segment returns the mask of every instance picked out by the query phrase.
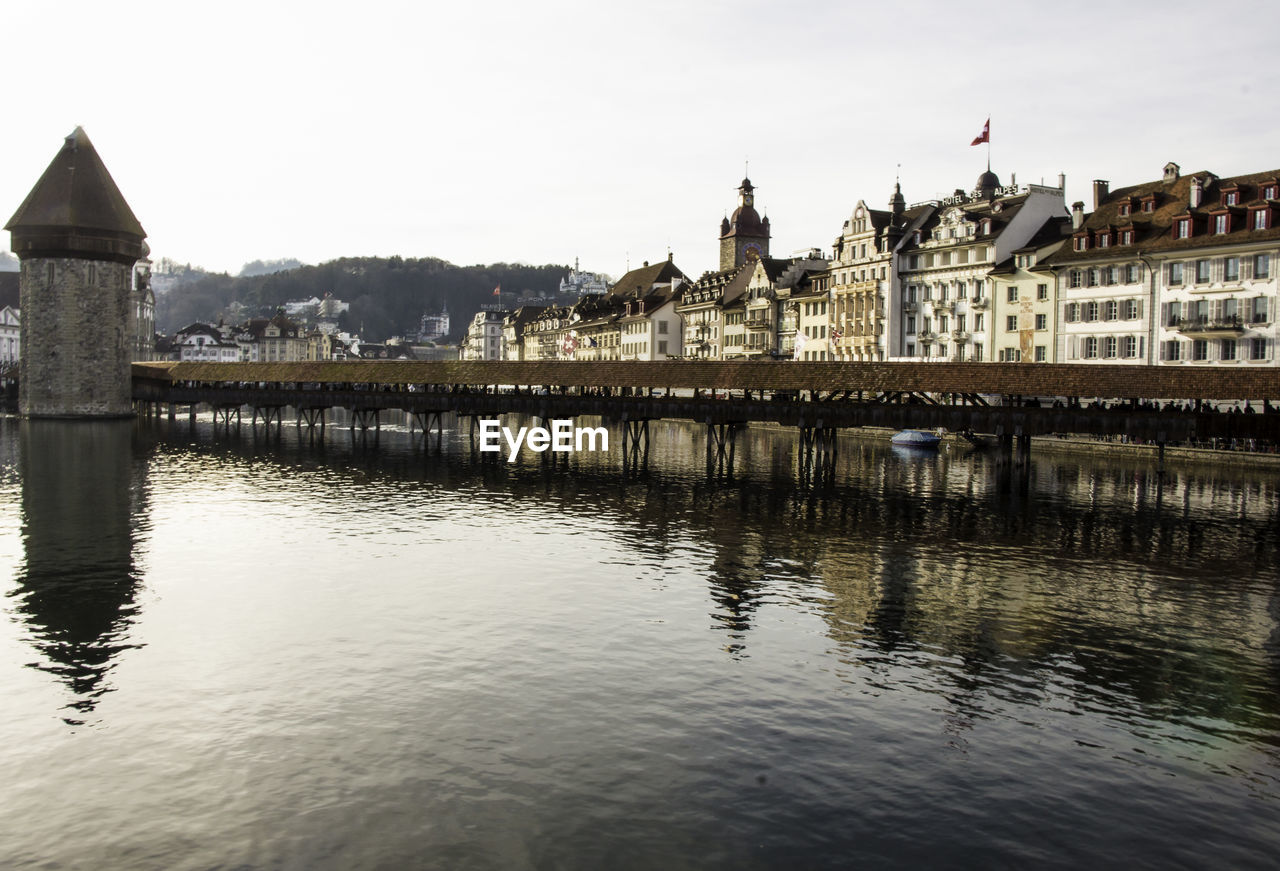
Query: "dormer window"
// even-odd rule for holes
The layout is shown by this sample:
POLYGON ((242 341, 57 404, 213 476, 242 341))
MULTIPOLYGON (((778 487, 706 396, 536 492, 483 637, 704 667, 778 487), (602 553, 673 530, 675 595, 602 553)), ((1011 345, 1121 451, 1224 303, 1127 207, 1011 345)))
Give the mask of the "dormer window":
POLYGON ((1155 197, 1152 195, 1142 199, 1142 211, 1145 213, 1153 213, 1155 209, 1155 197))
POLYGON ((1274 184, 1267 184, 1262 189, 1262 198, 1270 200, 1277 198, 1277 186, 1274 184))
POLYGON ((1131 214, 1131 205, 1128 201, 1120 202, 1118 213, 1120 217, 1129 217, 1131 214))
POLYGON ((1218 214, 1213 217, 1214 223, 1214 233, 1218 235, 1223 235, 1230 232, 1230 214, 1218 214))
POLYGON ((986 219, 984 218, 981 222, 980 227, 980 232, 984 235, 988 235, 991 231, 991 223, 990 219, 986 219))
POLYGON ((1104 231, 1097 233, 1096 242, 1098 248, 1108 248, 1110 244, 1110 235, 1109 231, 1104 231))
POLYGON ((1174 239, 1185 239, 1191 237, 1191 222, 1189 218, 1185 218, 1174 221, 1174 239))
POLYGON ((1252 210, 1250 225, 1251 229, 1256 230, 1264 230, 1270 228, 1270 209, 1265 207, 1252 210))
POLYGON ((1133 230, 1123 230, 1119 232, 1119 245, 1131 245, 1133 241, 1133 230))
POLYGON ((1074 238, 1074 251, 1084 251, 1088 249, 1088 237, 1084 235, 1079 235, 1074 238))

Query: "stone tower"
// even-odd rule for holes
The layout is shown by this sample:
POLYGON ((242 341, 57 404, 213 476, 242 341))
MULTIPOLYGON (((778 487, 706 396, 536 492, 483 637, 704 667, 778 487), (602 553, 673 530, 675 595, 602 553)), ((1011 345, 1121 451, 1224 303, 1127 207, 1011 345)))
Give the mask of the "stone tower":
POLYGON ((746 262, 768 256, 770 232, 768 217, 762 219, 754 207, 754 188, 748 177, 744 178, 739 188, 739 205, 730 218, 722 220, 720 238, 720 270, 725 271, 737 268, 746 262))
POLYGON ((130 326, 133 265, 144 253, 146 235, 83 130, 77 127, 5 227, 12 235, 12 251, 20 258, 21 356, 19 375, 19 410, 24 416, 39 418, 118 417, 132 416, 130 363, 133 343, 130 326))

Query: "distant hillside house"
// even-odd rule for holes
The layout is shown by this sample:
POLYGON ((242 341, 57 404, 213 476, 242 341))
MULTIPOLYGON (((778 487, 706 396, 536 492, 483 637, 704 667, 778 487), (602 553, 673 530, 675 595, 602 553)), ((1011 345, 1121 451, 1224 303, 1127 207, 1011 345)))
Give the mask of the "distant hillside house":
POLYGON ((574 268, 560 283, 559 293, 563 295, 580 296, 591 294, 607 294, 610 288, 604 276, 593 273, 580 271, 578 261, 576 257, 574 268))
POLYGON ((295 362, 305 360, 307 356, 307 340, 296 323, 281 313, 270 319, 258 318, 250 320, 240 328, 236 338, 241 347, 242 359, 251 362, 295 362))
POLYGON ((0 363, 16 363, 20 358, 20 315, 19 272, 2 272, 0 276, 0 363))
POLYGON ((207 323, 195 322, 177 331, 168 348, 169 358, 184 362, 240 362, 241 352, 239 344, 234 340, 224 337, 217 327, 207 323))

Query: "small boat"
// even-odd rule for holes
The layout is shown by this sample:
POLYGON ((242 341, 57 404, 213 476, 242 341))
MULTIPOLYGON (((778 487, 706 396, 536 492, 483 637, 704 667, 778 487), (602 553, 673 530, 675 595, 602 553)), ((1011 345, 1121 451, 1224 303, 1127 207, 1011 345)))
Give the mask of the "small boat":
POLYGON ((897 432, 891 438, 892 445, 922 448, 933 448, 938 446, 942 437, 936 433, 923 430, 913 430, 909 429, 897 432))

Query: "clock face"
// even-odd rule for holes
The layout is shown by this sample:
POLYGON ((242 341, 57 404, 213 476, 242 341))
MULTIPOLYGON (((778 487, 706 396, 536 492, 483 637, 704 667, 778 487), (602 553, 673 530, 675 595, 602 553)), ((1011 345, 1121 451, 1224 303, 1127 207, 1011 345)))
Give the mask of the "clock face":
POLYGON ((744 246, 743 255, 745 261, 757 261, 760 257, 760 250, 759 246, 753 243, 751 243, 744 246))

